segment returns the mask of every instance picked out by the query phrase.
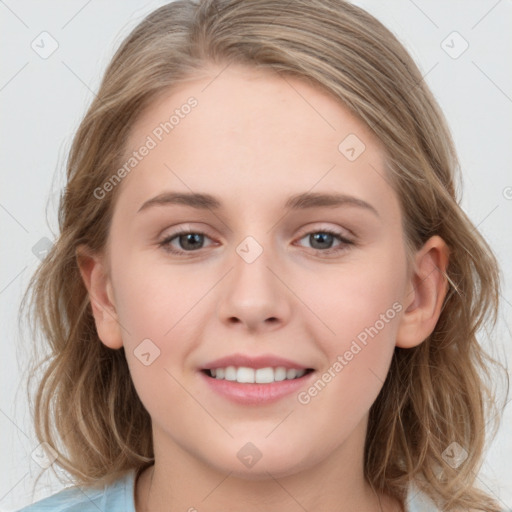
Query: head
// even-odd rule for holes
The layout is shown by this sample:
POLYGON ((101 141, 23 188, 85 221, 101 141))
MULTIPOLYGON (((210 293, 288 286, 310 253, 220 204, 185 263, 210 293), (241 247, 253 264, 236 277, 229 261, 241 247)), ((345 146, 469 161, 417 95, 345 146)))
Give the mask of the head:
POLYGON ((253 2, 174 2, 155 11, 134 29, 112 59, 99 90, 74 139, 68 163, 68 181, 60 206, 60 237, 33 282, 38 315, 55 356, 37 392, 35 413, 38 435, 54 446, 51 423, 66 440, 60 464, 81 482, 107 481, 129 468, 150 463, 155 456, 154 435, 166 436, 208 464, 247 478, 263 478, 266 470, 277 476, 313 466, 355 434, 364 436, 364 473, 374 486, 402 499, 409 479, 423 479, 427 493, 451 506, 499 507, 472 485, 484 449, 487 391, 482 375, 489 360, 475 337, 484 320, 495 320, 499 288, 498 269, 492 252, 460 208, 456 190, 457 156, 443 115, 407 51, 385 27, 363 10, 339 0, 285 3, 260 0, 253 2), (315 377, 293 402, 293 418, 268 435, 291 409, 268 405, 264 413, 209 401, 213 422, 197 404, 206 393, 202 380, 209 361, 232 353, 280 355, 313 369, 315 377), (261 472, 241 466, 235 454, 249 441, 262 453, 261 472), (202 202, 203 209, 168 202, 168 193, 205 193, 219 201, 202 202), (454 468, 444 462, 443 453, 454 440, 469 452, 464 465, 454 468), (344 195, 344 204, 307 207, 303 193, 344 195), (185 238, 178 233, 204 233, 197 254, 184 253, 185 238), (311 233, 336 232, 327 250, 311 233), (59 412, 51 419, 47 411, 54 400, 59 412), (151 354, 144 365, 140 347, 151 354), (214 436, 219 441, 213 445, 202 440, 214 436))

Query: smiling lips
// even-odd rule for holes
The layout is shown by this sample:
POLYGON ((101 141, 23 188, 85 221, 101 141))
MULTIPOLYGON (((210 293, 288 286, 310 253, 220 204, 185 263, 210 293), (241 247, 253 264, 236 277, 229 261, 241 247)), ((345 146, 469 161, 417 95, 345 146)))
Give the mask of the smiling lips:
POLYGON ((238 403, 249 405, 259 405, 275 401, 301 387, 307 378, 314 370, 298 363, 277 356, 267 355, 255 357, 251 357, 240 354, 236 354, 228 357, 221 358, 206 364, 201 371, 211 389, 224 396, 238 403))
POLYGON ((295 379, 301 377, 306 373, 313 370, 304 366, 299 363, 273 355, 261 355, 256 357, 252 357, 241 354, 233 354, 233 355, 217 359, 205 365, 203 369, 209 376, 220 380, 235 381, 241 383, 269 383, 295 379))

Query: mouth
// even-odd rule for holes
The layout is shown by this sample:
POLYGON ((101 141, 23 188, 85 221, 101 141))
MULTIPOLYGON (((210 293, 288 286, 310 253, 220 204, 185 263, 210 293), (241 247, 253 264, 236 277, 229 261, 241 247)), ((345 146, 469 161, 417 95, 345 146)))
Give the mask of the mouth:
POLYGON ((240 366, 229 366, 200 370, 207 376, 213 379, 235 382, 243 384, 268 384, 276 382, 280 382, 290 380, 297 380, 314 371, 312 368, 286 368, 282 366, 272 367, 255 368, 240 366))
POLYGON ((289 398, 297 395, 301 389, 311 385, 317 372, 311 368, 286 368, 282 366, 255 368, 240 366, 228 366, 212 368, 201 369, 199 374, 209 390, 219 397, 237 405, 250 406, 267 406, 287 397, 289 398))
POLYGON ((272 403, 299 392, 301 388, 310 384, 317 372, 312 367, 308 367, 300 362, 289 359, 276 354, 254 354, 234 353, 205 363, 198 369, 204 383, 211 392, 218 396, 238 404, 245 405, 260 406, 272 403))

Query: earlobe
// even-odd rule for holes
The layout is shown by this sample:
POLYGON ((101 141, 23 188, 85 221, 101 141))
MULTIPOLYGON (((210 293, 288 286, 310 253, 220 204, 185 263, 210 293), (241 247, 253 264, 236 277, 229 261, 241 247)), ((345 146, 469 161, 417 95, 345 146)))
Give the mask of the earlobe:
POLYGON ((95 322, 98 335, 101 341, 108 347, 114 349, 120 349, 123 345, 121 331, 115 304, 111 280, 102 257, 93 253, 86 247, 82 245, 77 248, 76 253, 77 262, 83 281, 88 293, 95 322))
POLYGON ((409 281, 409 288, 404 297, 404 312, 399 325, 396 342, 396 346, 403 348, 411 348, 420 344, 433 332, 439 318, 448 287, 448 282, 446 276, 446 271, 449 259, 449 248, 441 237, 435 235, 429 239, 416 254, 414 264, 409 281))

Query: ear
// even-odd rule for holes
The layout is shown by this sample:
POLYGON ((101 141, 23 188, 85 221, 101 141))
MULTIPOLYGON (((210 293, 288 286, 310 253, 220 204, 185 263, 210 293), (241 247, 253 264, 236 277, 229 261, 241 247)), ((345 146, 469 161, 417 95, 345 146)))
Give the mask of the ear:
POLYGON ((120 349, 123 345, 121 334, 121 330, 115 306, 111 281, 106 268, 103 257, 92 253, 92 251, 83 244, 76 249, 76 257, 80 272, 86 288, 88 292, 94 318, 98 335, 101 341, 108 347, 114 349, 120 349))
POLYGON ((446 274, 449 258, 449 248, 441 237, 436 235, 431 237, 415 255, 414 260, 414 267, 411 273, 408 289, 403 302, 405 310, 400 322, 397 335, 396 346, 403 348, 411 348, 420 344, 433 332, 439 318, 448 287, 446 274))

